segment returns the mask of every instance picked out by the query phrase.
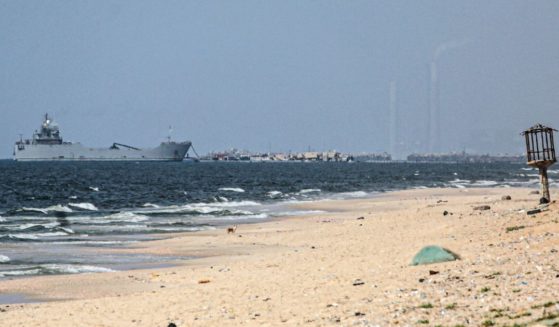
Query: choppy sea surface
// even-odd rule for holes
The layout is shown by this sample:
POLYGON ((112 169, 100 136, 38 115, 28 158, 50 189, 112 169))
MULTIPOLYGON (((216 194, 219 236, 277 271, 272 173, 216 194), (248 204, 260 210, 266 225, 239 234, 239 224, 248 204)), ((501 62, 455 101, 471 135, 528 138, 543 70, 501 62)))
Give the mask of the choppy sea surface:
MULTIPOLYGON (((479 187, 538 187, 538 172, 520 164, 424 164, 402 163, 138 163, 131 162, 22 163, 5 160, 0 162, 0 279, 21 276, 97 272, 155 266, 178 258, 133 254, 123 254, 113 250, 137 242, 168 237, 170 233, 199 231, 237 223, 262 221, 273 217, 314 213, 293 209, 291 204, 309 200, 369 197, 377 193, 402 189, 448 187, 458 188, 479 187)), ((559 177, 559 170, 549 170, 550 178, 559 177)))

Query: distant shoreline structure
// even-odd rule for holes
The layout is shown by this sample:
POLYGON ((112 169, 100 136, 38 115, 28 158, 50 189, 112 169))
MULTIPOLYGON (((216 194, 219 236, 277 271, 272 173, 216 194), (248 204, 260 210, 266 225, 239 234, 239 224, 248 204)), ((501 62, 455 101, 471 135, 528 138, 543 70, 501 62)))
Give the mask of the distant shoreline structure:
POLYGON ((525 163, 525 155, 509 155, 469 154, 464 151, 457 153, 452 152, 450 153, 425 154, 419 153, 407 155, 406 160, 395 160, 389 153, 343 153, 335 151, 313 151, 293 153, 254 153, 244 150, 231 149, 226 151, 212 152, 198 158, 202 161, 209 162, 363 162, 386 163, 520 163, 525 163))

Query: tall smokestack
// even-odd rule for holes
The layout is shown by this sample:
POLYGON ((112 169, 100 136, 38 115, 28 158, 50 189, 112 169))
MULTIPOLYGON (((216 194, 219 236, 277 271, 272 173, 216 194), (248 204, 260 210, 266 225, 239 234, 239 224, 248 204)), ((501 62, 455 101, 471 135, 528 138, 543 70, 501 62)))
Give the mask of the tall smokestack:
POLYGON ((397 128, 397 86, 395 81, 390 82, 389 96, 390 102, 389 113, 390 117, 389 122, 389 152, 393 159, 397 156, 396 153, 396 146, 398 133, 397 128))
POLYGON ((440 57, 449 50, 462 47, 470 41, 464 38, 463 40, 455 40, 441 44, 435 49, 430 67, 430 77, 429 118, 428 126, 429 134, 429 138, 428 142, 429 146, 429 152, 440 152, 441 140, 440 118, 439 99, 439 83, 438 78, 437 63, 440 57))
POLYGON ((439 96, 438 83, 437 66, 436 61, 432 61, 430 67, 430 88, 429 107, 429 138, 428 142, 429 146, 429 153, 439 152, 440 140, 440 127, 439 96))

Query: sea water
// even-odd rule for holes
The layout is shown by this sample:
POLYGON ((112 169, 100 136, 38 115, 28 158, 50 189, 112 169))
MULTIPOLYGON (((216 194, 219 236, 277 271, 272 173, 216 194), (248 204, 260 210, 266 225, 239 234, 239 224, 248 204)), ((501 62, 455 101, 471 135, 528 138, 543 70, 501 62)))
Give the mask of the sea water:
MULTIPOLYGON (((226 225, 256 222, 279 216, 308 214, 317 212, 294 209, 292 203, 323 199, 366 198, 385 191, 420 188, 517 187, 538 187, 538 172, 522 165, 510 164, 423 164, 401 163, 229 163, 125 162, 50 162, 25 163, 0 160, 0 278, 37 275, 99 272, 155 265, 176 260, 177 258, 137 254, 122 254, 114 250, 139 242, 168 237, 173 233, 191 232, 219 228, 226 225)), ((550 177, 559 176, 559 171, 550 170, 550 177)))

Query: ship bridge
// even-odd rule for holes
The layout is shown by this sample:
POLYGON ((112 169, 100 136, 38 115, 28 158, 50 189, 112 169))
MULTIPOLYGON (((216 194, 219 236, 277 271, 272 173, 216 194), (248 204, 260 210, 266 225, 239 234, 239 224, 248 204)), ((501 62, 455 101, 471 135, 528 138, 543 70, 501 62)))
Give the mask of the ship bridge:
POLYGON ((32 143, 35 144, 62 144, 63 141, 61 137, 58 125, 46 114, 44 120, 39 130, 34 132, 32 143))

